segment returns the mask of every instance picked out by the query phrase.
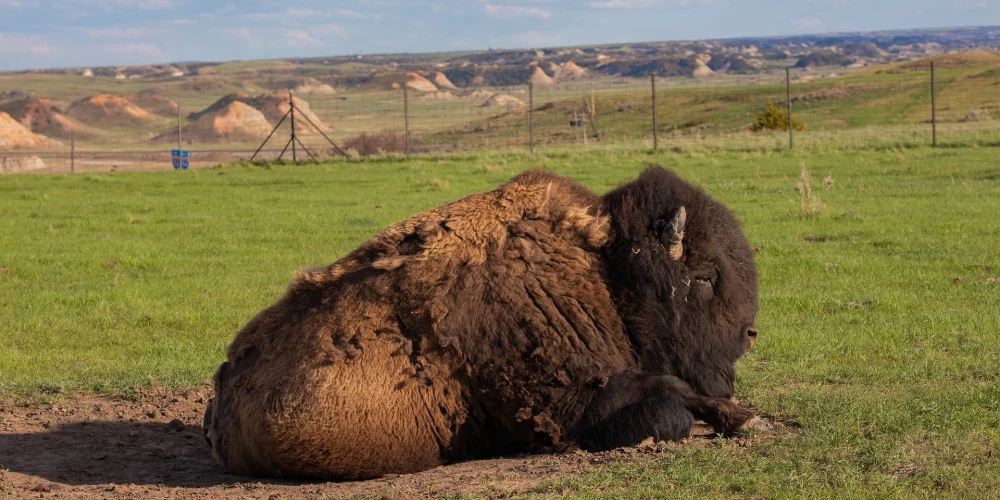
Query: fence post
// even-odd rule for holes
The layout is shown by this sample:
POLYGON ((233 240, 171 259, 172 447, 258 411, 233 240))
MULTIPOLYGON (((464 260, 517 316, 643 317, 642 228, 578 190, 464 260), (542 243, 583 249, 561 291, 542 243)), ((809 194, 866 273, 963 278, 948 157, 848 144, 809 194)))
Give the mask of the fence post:
POLYGON ((70 161, 71 172, 69 173, 73 174, 75 170, 75 130, 71 129, 71 150, 70 157, 71 163, 70 161))
POLYGON ((533 154, 534 145, 533 132, 533 114, 534 110, 533 99, 533 89, 534 87, 533 82, 529 82, 529 152, 533 154))
POLYGON ((931 121, 932 125, 932 146, 937 147, 936 113, 936 103, 935 80, 935 72, 934 61, 930 61, 931 99, 932 117, 931 121))
POLYGON ((653 145, 653 151, 655 152, 658 150, 657 115, 656 86, 655 85, 655 74, 651 74, 652 109, 653 145))
POLYGON ((790 68, 786 68, 786 104, 788 117, 787 120, 787 126, 789 134, 789 149, 793 149, 794 147, 793 118, 790 91, 790 68))
POLYGON ((408 95, 407 82, 404 81, 403 85, 404 103, 404 146, 405 154, 408 158, 410 154, 410 138, 409 123, 408 100, 408 95))
POLYGON ((296 140, 295 117, 295 106, 293 98, 293 92, 289 89, 289 97, 291 125, 291 136, 290 143, 291 141, 292 151, 293 163, 297 162, 296 140))
POLYGON ((177 108, 177 149, 179 150, 183 149, 182 146, 182 113, 180 104, 178 104, 177 108))

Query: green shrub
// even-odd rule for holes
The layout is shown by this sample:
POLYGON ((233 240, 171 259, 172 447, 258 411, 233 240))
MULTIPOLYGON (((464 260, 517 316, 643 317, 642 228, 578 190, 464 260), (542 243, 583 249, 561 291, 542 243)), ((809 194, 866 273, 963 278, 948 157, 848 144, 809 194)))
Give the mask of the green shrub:
MULTIPOLYGON (((760 113, 756 119, 751 125, 751 130, 757 132, 765 130, 788 130, 788 113, 786 109, 776 106, 769 101, 765 110, 760 113)), ((792 126, 794 130, 803 130, 806 128, 805 124, 793 116, 792 119, 792 126)))

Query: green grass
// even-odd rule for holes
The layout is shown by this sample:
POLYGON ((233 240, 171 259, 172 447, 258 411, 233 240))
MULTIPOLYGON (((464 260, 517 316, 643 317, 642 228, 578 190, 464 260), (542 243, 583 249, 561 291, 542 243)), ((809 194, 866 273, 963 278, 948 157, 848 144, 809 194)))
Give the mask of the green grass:
POLYGON ((1000 173, 994 148, 917 149, 714 152, 551 151, 536 158, 516 153, 388 158, 310 166, 232 167, 182 172, 0 177, 0 268, 0 322, 0 392, 15 395, 82 389, 119 393, 157 381, 167 386, 184 387, 207 382, 237 328, 280 295, 294 270, 335 260, 390 223, 472 192, 490 189, 527 167, 540 166, 569 175, 601 193, 632 177, 651 161, 673 168, 730 206, 741 219, 757 255, 761 284, 760 338, 754 351, 738 364, 738 397, 765 413, 802 426, 800 432, 746 449, 726 441, 704 448, 670 453, 650 462, 613 464, 546 483, 534 493, 542 495, 721 498, 769 497, 977 498, 1000 497, 1000 282, 987 282, 1000 276, 1000 173), (814 179, 812 190, 829 208, 823 216, 803 217, 795 188, 803 161, 814 179))

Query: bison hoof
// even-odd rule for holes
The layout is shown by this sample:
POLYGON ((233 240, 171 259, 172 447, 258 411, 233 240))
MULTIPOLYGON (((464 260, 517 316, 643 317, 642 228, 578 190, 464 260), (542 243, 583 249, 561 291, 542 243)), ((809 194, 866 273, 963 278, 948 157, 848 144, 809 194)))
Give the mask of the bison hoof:
POLYGON ((737 434, 744 435, 752 434, 758 432, 764 432, 774 430, 774 423, 769 419, 759 416, 755 416, 741 426, 737 434))

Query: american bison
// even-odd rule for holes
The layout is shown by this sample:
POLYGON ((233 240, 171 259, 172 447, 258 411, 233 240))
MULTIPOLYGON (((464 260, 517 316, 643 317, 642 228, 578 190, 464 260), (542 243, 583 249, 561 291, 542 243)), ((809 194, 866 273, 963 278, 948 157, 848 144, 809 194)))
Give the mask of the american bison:
POLYGON ((206 410, 204 431, 216 459, 233 474, 348 480, 419 471, 451 461, 526 452, 556 452, 571 449, 601 450, 641 443, 644 439, 677 440, 687 437, 696 418, 727 435, 765 422, 733 402, 735 361, 752 346, 756 336, 757 278, 753 254, 736 218, 727 208, 671 172, 651 167, 636 180, 600 197, 568 179, 540 170, 527 171, 499 188, 432 209, 390 227, 332 265, 298 274, 284 297, 251 320, 237 335, 215 377, 215 396, 206 410))

